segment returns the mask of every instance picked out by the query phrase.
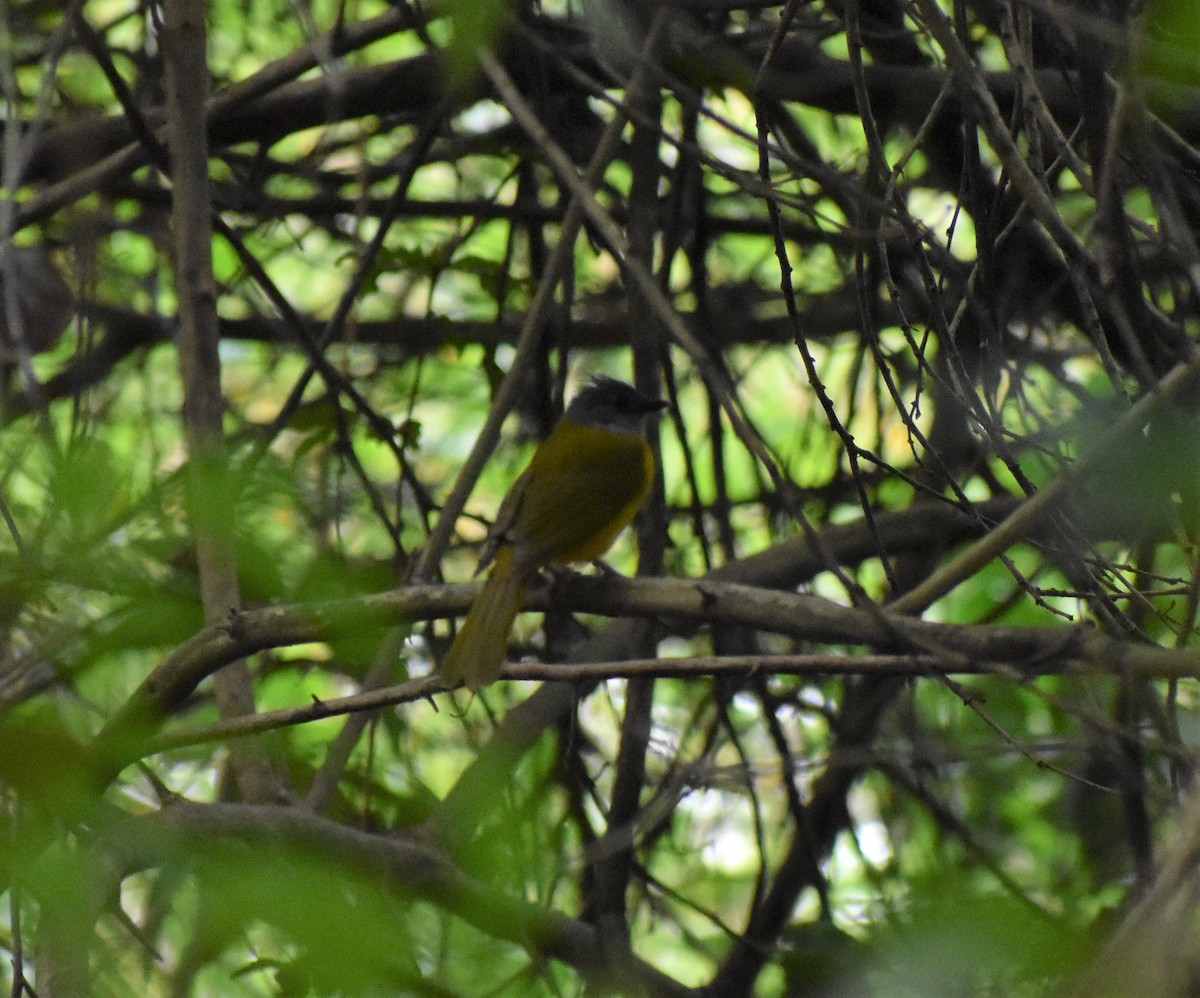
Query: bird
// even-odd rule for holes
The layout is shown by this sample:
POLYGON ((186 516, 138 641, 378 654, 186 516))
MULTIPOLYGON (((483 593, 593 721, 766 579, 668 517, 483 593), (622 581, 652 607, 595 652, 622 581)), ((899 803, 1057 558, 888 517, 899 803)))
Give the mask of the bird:
POLYGON ((497 679, 502 672, 509 632, 530 581, 546 566, 599 560, 623 529, 630 524, 652 490, 655 460, 645 435, 652 418, 669 405, 621 381, 598 374, 574 398, 548 437, 543 441, 502 502, 476 575, 491 565, 491 571, 440 665, 440 677, 449 689, 463 682, 473 693, 497 679))

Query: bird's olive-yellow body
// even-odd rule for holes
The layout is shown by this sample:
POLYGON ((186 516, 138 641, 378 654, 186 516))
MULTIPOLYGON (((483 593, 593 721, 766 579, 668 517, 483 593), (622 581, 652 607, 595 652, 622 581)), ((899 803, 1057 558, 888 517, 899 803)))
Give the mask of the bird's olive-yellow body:
POLYGON ((550 435, 543 441, 501 505, 482 566, 492 561, 492 570, 441 665, 441 676, 449 687, 461 681, 474 691, 498 678, 502 670, 510 627, 521 605, 528 582, 543 567, 598 559, 636 515, 650 493, 654 472, 653 454, 644 434, 647 421, 666 405, 614 379, 598 377, 576 397, 550 435))

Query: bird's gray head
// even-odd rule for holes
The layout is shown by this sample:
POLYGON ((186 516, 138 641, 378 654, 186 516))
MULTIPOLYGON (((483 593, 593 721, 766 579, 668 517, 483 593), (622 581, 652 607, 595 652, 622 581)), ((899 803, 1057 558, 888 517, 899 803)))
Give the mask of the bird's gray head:
POLYGON ((624 382, 602 375, 595 375, 588 386, 577 394, 566 410, 563 417, 577 423, 603 427, 619 432, 632 433, 643 433, 647 418, 668 407, 668 403, 642 393, 624 382))

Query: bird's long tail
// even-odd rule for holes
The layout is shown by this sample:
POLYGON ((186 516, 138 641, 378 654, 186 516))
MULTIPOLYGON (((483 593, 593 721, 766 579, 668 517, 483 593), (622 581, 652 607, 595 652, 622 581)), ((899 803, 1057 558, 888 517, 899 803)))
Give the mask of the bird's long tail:
POLYGON ((442 660, 440 673, 447 686, 454 686, 461 680, 473 692, 497 679, 502 671, 511 626, 524 597, 527 581, 514 571, 512 549, 506 546, 498 552, 492 571, 474 602, 452 645, 442 660))

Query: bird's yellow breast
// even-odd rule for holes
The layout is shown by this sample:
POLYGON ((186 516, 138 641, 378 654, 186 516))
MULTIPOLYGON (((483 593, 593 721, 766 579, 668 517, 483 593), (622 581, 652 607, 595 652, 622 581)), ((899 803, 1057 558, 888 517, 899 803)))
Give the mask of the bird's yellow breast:
POLYGON ((564 420, 541 445, 515 488, 509 522, 503 525, 504 540, 513 545, 517 563, 526 570, 535 570, 547 564, 594 560, 606 551, 619 532, 630 523, 650 492, 654 469, 652 452, 644 437, 564 420))

